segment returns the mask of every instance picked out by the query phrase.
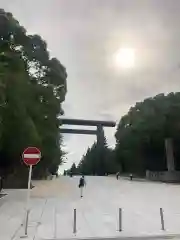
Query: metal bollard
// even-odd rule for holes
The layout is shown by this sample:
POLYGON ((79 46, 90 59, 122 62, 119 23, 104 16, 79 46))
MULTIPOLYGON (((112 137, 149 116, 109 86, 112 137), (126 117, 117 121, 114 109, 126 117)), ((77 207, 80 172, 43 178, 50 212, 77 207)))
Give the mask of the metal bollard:
POLYGON ((25 222, 25 236, 27 236, 28 232, 27 234, 28 228, 28 224, 29 214, 30 210, 27 210, 25 222))
POLYGON ((161 224, 161 229, 164 230, 165 230, 164 223, 164 219, 163 210, 164 209, 160 208, 160 212, 161 224))
POLYGON ((119 208, 119 232, 123 231, 122 230, 122 208, 119 208))
POLYGON ((76 209, 74 209, 73 223, 73 232, 75 235, 77 231, 76 224, 76 209))

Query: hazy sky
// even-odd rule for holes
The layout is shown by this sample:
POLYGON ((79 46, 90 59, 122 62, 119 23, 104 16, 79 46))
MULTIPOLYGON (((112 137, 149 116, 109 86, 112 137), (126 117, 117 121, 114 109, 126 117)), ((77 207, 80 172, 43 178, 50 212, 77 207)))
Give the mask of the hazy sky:
MULTIPOLYGON (((67 69, 68 77, 67 81, 68 91, 65 103, 63 105, 65 112, 65 116, 69 117, 114 120, 118 121, 122 115, 128 111, 129 107, 149 96, 163 92, 180 91, 180 27, 180 0, 35 0, 0 0, 0 7, 11 12, 30 33, 38 33, 47 41, 49 51, 63 63, 67 69), (123 69, 115 67, 114 60, 114 55, 120 47, 135 48, 135 66, 131 69, 123 69)), ((69 167, 73 161, 78 162, 88 146, 92 144, 95 139, 93 136, 67 135, 64 138, 65 149, 69 152, 68 156, 68 161, 64 168, 69 167)), ((110 146, 115 143, 114 135, 115 129, 107 129, 105 132, 110 146)))

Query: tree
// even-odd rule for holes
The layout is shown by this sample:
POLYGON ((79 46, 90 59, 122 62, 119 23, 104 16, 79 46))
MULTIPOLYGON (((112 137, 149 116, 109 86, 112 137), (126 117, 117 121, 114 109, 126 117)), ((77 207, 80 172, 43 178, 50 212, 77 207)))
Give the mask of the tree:
POLYGON ((75 175, 77 172, 76 164, 74 163, 73 163, 70 169, 71 174, 75 175))
POLYGON ((119 167, 117 163, 116 162, 114 154, 114 150, 108 147, 106 138, 104 137, 102 146, 98 146, 96 142, 93 144, 91 148, 88 148, 86 153, 82 158, 77 168, 79 173, 86 175, 98 175, 102 176, 103 175, 117 173, 115 172, 119 171, 119 167))
POLYGON ((116 137, 116 147, 115 149, 117 161, 122 165, 122 170, 125 172, 134 172, 141 175, 144 175, 146 170, 158 171, 162 171, 167 169, 166 162, 166 158, 164 142, 166 138, 172 138, 174 143, 174 150, 176 161, 176 168, 179 169, 180 167, 180 163, 179 159, 180 153, 178 145, 180 144, 179 129, 180 131, 180 93, 171 93, 167 95, 160 94, 152 98, 145 99, 143 102, 138 103, 133 107, 129 110, 128 114, 122 117, 118 125, 117 131, 115 135, 116 137))
POLYGON ((21 160, 21 155, 25 147, 32 145, 39 147, 42 153, 42 158, 40 162, 34 169, 33 176, 37 178, 45 177, 49 173, 57 173, 59 164, 62 163, 63 152, 60 147, 62 142, 62 138, 59 133, 60 122, 59 117, 63 112, 60 104, 64 101, 67 89, 66 82, 67 75, 66 70, 62 64, 55 58, 50 58, 46 43, 39 35, 27 35, 25 28, 21 26, 11 13, 6 12, 0 8, 0 168, 1 174, 5 175, 20 171, 25 173, 21 160))

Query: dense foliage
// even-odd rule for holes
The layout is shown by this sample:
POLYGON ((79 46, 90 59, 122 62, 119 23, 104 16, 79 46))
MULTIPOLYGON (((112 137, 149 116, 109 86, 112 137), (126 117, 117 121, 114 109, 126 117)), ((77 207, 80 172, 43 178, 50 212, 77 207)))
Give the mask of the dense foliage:
POLYGON ((62 161, 62 152, 60 148, 61 140, 59 133, 59 128, 60 122, 57 117, 63 113, 61 106, 62 101, 64 101, 66 92, 66 79, 67 77, 66 70, 56 58, 50 58, 45 41, 38 35, 28 35, 25 30, 13 16, 12 14, 0 9, 0 170, 2 175, 7 175, 11 173, 21 175, 25 172, 21 159, 21 155, 25 147, 30 146, 36 146, 40 148, 42 153, 42 160, 34 169, 34 177, 43 177, 50 172, 56 173, 59 165, 62 161))
POLYGON ((116 146, 114 150, 108 148, 105 138, 103 148, 98 147, 96 142, 93 144, 91 148, 89 148, 77 167, 73 164, 70 171, 74 173, 79 173, 91 175, 103 175, 107 173, 114 173, 120 171, 124 173, 134 173, 141 176, 145 175, 146 170, 157 171, 162 171, 167 170, 165 142, 165 138, 171 138, 173 143, 174 154, 176 170, 180 170, 180 93, 171 93, 167 95, 160 94, 152 98, 145 99, 143 102, 139 102, 133 107, 129 111, 126 115, 122 117, 118 125, 117 130, 115 135, 116 139, 116 146))
POLYGON ((122 171, 127 172, 132 172, 144 175, 146 170, 159 171, 167 169, 166 162, 166 158, 165 145, 164 143, 166 138, 172 138, 173 142, 174 150, 174 154, 176 162, 176 169, 180 170, 180 98, 180 93, 171 93, 166 96, 164 94, 160 94, 152 98, 145 99, 143 102, 138 103, 133 107, 129 110, 128 114, 122 117, 119 123, 116 134, 116 138, 117 142, 115 151, 118 162, 122 165, 122 171))
POLYGON ((77 173, 87 175, 98 175, 102 176, 108 174, 117 173, 115 172, 119 170, 118 164, 115 161, 114 151, 110 148, 108 147, 106 139, 104 137, 104 143, 102 147, 98 146, 96 142, 89 148, 88 149, 85 155, 84 154, 78 166, 77 165, 77 169, 74 168, 74 164, 72 165, 71 170, 75 171, 77 173))

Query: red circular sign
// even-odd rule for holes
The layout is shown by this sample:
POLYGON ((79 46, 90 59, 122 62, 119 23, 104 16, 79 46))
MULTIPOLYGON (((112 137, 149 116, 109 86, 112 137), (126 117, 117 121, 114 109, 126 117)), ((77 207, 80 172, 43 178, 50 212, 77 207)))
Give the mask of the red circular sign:
POLYGON ((41 157, 41 153, 39 149, 35 147, 29 147, 25 149, 22 155, 23 160, 26 165, 35 165, 40 161, 41 157))

